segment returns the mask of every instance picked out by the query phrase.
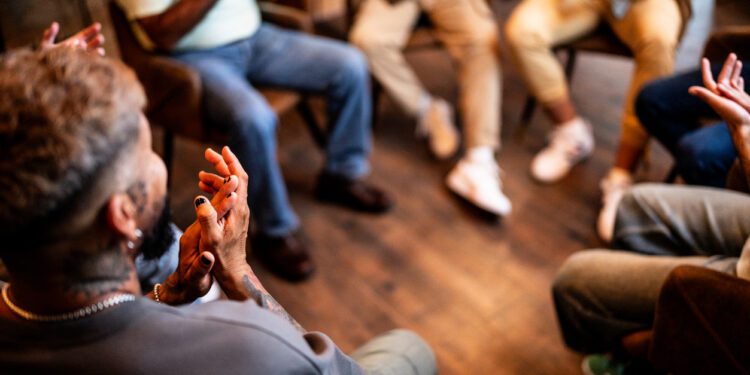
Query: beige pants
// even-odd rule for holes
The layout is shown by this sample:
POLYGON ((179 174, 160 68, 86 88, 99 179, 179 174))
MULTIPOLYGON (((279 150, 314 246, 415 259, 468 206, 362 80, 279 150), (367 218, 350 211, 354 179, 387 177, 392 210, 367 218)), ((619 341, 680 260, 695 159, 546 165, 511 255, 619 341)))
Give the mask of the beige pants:
POLYGON ((632 1, 630 9, 622 19, 616 19, 612 14, 609 0, 523 0, 510 16, 505 29, 512 55, 530 91, 541 103, 546 104, 567 98, 569 93, 562 67, 551 51, 551 47, 577 38, 593 30, 603 20, 609 24, 617 35, 633 52, 635 59, 635 70, 625 102, 620 143, 643 150, 648 142, 648 135, 639 123, 634 111, 634 100, 641 87, 649 81, 670 74, 673 69, 675 52, 681 30, 682 20, 676 0, 644 0, 632 1))
POLYGON ((358 16, 349 39, 366 54, 373 74, 393 99, 410 115, 415 117, 419 114, 421 101, 428 94, 405 59, 402 51, 407 42, 421 11, 427 12, 435 28, 435 33, 445 46, 458 65, 458 80, 460 89, 459 108, 465 131, 464 136, 467 148, 482 146, 499 147, 501 91, 501 74, 499 60, 498 30, 491 12, 484 0, 431 0, 427 1, 405 0, 392 5, 384 0, 364 0, 360 7, 358 16))

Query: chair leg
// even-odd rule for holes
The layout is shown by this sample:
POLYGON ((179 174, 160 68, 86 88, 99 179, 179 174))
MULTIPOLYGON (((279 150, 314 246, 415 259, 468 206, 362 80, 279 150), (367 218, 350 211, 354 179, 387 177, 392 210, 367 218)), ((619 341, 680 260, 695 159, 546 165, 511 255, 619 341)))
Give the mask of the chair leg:
POLYGON ((165 128, 163 128, 162 150, 163 154, 163 159, 167 169, 167 186, 170 187, 172 180, 173 161, 174 143, 174 134, 172 130, 165 128))
POLYGON ((371 125, 372 129, 376 129, 379 121, 379 108, 380 98, 383 91, 382 85, 372 76, 371 83, 372 81, 371 90, 371 103, 372 119, 371 125))
POLYGON ((535 111, 537 102, 534 96, 528 95, 523 108, 520 121, 521 128, 525 131, 528 127, 535 111))
POLYGON ((565 50, 567 54, 567 59, 564 68, 564 72, 569 84, 572 80, 576 62, 577 53, 573 48, 569 48, 565 50))
POLYGON ((670 184, 674 183, 679 175, 679 173, 676 165, 673 165, 670 169, 664 181, 665 183, 669 183, 670 184))
POLYGON ((321 149, 325 149, 327 147, 328 139, 328 133, 320 127, 316 118, 306 98, 302 97, 297 105, 297 109, 315 142, 321 149))

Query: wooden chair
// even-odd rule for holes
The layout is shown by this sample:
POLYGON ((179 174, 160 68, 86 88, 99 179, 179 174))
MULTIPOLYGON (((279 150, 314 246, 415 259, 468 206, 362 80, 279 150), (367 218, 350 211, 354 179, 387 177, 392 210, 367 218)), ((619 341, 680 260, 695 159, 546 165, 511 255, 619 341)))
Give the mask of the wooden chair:
MULTIPOLYGON (((133 68, 143 85, 148 99, 148 106, 145 113, 151 122, 163 127, 163 158, 171 175, 175 134, 203 142, 225 143, 227 135, 202 120, 201 109, 202 86, 198 73, 178 61, 146 51, 140 46, 131 29, 129 22, 117 4, 112 0, 108 5, 123 61, 133 68)), ((299 112, 315 141, 323 149, 327 142, 327 133, 318 124, 305 96, 293 91, 264 88, 260 88, 261 92, 275 112, 280 116, 294 109, 299 112)), ((264 20, 289 28, 312 33, 312 22, 303 11, 283 5, 267 2, 258 2, 264 20)))

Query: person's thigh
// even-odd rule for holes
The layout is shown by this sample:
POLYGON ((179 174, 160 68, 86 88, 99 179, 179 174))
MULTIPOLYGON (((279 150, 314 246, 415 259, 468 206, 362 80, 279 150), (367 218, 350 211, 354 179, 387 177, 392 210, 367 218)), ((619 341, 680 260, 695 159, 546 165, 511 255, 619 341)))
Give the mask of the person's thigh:
POLYGON ((320 93, 329 90, 343 79, 367 80, 367 61, 359 50, 345 43, 330 39, 282 29, 264 23, 253 38, 248 75, 249 80, 257 85, 281 87, 295 90, 320 93))
POLYGON ((231 131, 238 126, 249 127, 276 127, 276 116, 264 97, 249 83, 243 72, 233 62, 221 56, 212 56, 208 54, 194 54, 178 58, 197 71, 201 77, 203 89, 202 106, 204 116, 210 125, 227 128, 231 131))
POLYGON ((667 255, 722 255, 736 257, 740 255, 745 242, 750 235, 750 220, 747 220, 747 212, 750 212, 750 196, 728 190, 702 187, 655 184, 642 184, 634 187, 625 194, 618 207, 613 242, 613 246, 643 253, 667 255))
POLYGON ((351 357, 370 375, 433 375, 437 373, 436 359, 432 350, 424 340, 413 332, 401 329, 397 329, 388 332, 371 340, 353 353, 351 357))
POLYGON ((430 19, 433 23, 436 33, 449 49, 453 49, 466 46, 477 45, 481 48, 485 48, 484 44, 489 41, 497 46, 498 40, 498 30, 493 14, 486 2, 479 0, 464 0, 460 1, 450 0, 436 0, 428 11, 430 19))
POLYGON ((674 51, 678 42, 683 20, 676 1, 654 0, 641 0, 632 2, 629 11, 620 19, 615 18, 610 12, 605 13, 605 17, 615 33, 624 43, 628 45, 636 56, 636 63, 641 54, 653 54, 649 60, 669 62, 670 72, 674 56, 674 51))
POLYGON ((419 4, 414 0, 405 0, 392 4, 385 0, 364 0, 359 7, 354 24, 350 33, 350 40, 356 45, 363 47, 374 45, 400 49, 406 45, 420 13, 419 4))
POLYGON ((567 345, 576 350, 584 352, 610 351, 618 345, 621 338, 628 333, 648 328, 652 321, 660 289, 670 271, 679 265, 701 265, 706 261, 706 257, 664 257, 636 254, 629 252, 606 250, 590 250, 576 253, 567 259, 556 275, 552 288, 555 305, 563 337, 567 345))
POLYGON ((636 113, 642 124, 653 134, 657 136, 668 149, 673 150, 676 143, 684 134, 700 126, 699 120, 703 118, 717 118, 716 113, 703 101, 688 93, 688 89, 693 86, 703 86, 702 72, 698 69, 656 80, 646 85, 639 94, 636 100, 636 113))
POLYGON ((530 38, 529 43, 542 43, 550 47, 576 39, 595 29, 601 19, 600 14, 601 10, 594 2, 586 0, 523 0, 512 12, 507 22, 506 30, 510 37, 517 36, 512 39, 530 38))

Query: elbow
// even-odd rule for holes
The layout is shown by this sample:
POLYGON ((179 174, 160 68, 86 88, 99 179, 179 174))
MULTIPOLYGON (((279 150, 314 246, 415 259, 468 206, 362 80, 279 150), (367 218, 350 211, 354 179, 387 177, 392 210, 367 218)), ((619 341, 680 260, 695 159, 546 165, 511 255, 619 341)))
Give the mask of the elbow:
POLYGON ((161 21, 156 17, 150 18, 139 19, 138 23, 155 47, 157 51, 164 52, 169 52, 173 50, 180 38, 167 32, 165 28, 161 26, 161 21))

